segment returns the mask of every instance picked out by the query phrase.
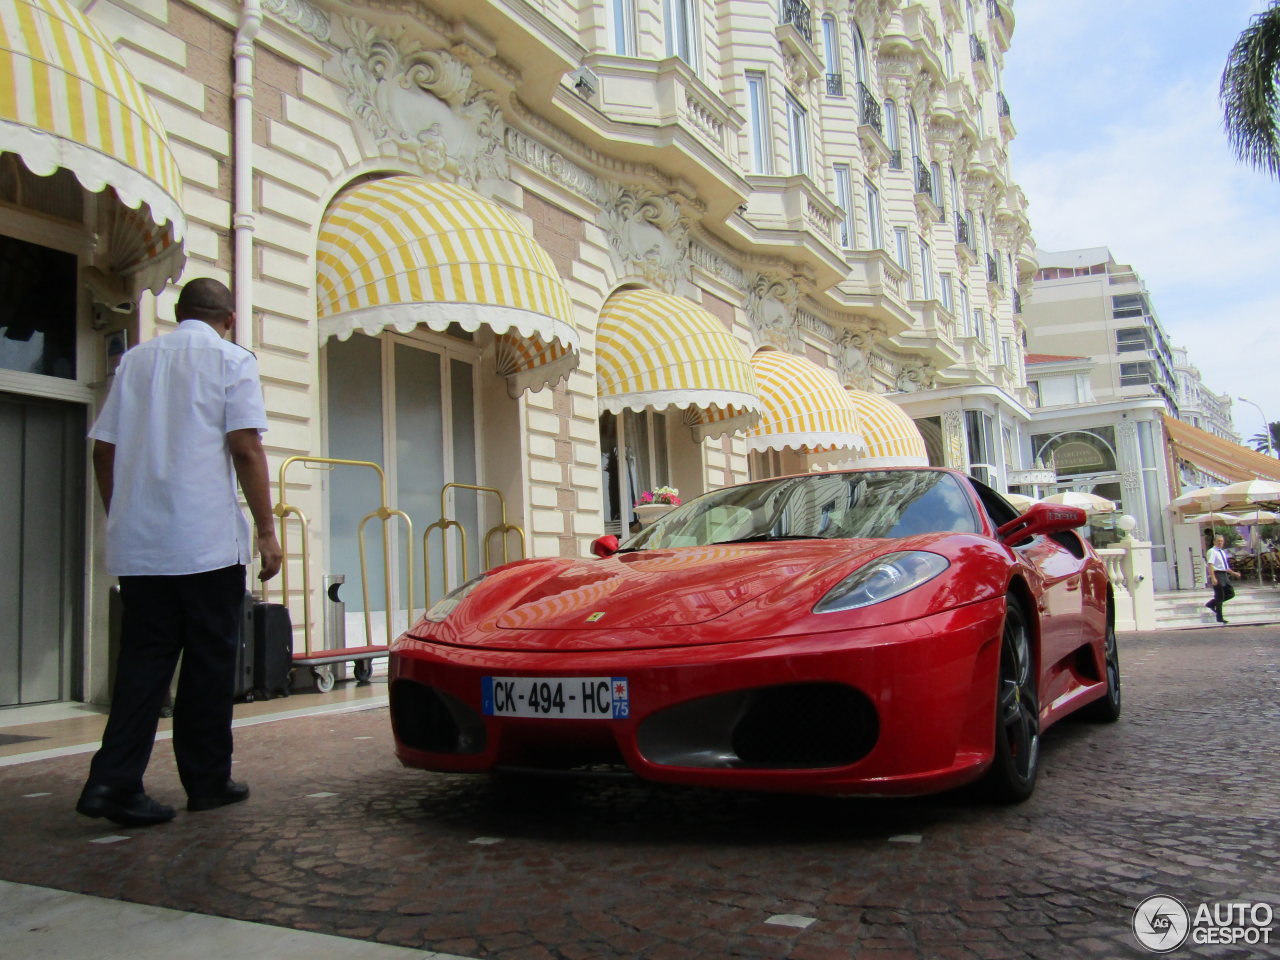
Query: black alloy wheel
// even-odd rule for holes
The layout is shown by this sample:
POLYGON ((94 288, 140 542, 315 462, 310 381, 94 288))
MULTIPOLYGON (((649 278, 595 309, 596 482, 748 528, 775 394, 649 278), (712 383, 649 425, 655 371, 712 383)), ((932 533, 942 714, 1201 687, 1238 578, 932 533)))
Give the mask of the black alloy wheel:
POLYGON ((1108 723, 1117 721, 1121 714, 1122 704, 1120 671, 1117 636, 1115 631, 1113 610, 1109 609, 1104 647, 1104 654, 1107 691, 1104 697, 1085 706, 1079 713, 1080 718, 1095 722, 1108 723))
POLYGON ((991 767, 985 777, 985 785, 991 798, 1000 802, 1015 803, 1024 801, 1033 794, 1038 772, 1040 738, 1038 704, 1038 672, 1035 667, 1026 620, 1019 601, 1010 594, 1006 599, 1007 609, 1002 636, 996 706, 994 755, 991 767))

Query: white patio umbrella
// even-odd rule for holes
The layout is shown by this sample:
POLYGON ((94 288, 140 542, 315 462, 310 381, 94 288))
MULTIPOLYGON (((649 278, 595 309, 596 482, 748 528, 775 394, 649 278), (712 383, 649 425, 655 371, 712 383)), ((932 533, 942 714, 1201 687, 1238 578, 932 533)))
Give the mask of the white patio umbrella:
POLYGON ((1280 483, 1257 479, 1228 484, 1219 490, 1221 500, 1211 506, 1235 506, 1268 502, 1280 502, 1280 483))
POLYGON ((1169 507, 1175 510, 1183 511, 1190 510, 1206 510, 1225 505, 1221 499, 1221 487, 1208 486, 1185 491, 1169 502, 1169 507))
MULTIPOLYGON (((1255 526, 1280 522, 1280 514, 1270 511, 1256 509, 1239 514, 1239 521, 1241 525, 1255 526)), ((1260 544, 1261 538, 1258 531, 1251 531, 1253 541, 1255 565, 1258 583, 1262 584, 1262 568, 1260 560, 1260 544)))
POLYGON ((1058 504, 1082 508, 1090 515, 1115 512, 1118 506, 1112 501, 1093 494, 1074 491, 1066 491, 1041 498, 1042 502, 1058 504))
POLYGON ((1020 494, 1012 493, 1004 494, 1004 498, 1020 512, 1024 512, 1036 503, 1042 502, 1036 498, 1020 494))

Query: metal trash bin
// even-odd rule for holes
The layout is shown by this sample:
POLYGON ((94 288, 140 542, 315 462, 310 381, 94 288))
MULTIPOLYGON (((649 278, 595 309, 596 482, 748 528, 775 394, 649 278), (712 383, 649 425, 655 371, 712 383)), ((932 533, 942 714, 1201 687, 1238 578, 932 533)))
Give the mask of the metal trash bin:
MULTIPOLYGON (((323 577, 324 603, 323 630, 323 644, 325 651, 346 648, 346 605, 339 595, 341 587, 345 584, 345 574, 328 574, 323 577)), ((344 662, 329 665, 335 680, 347 680, 348 663, 344 662)))

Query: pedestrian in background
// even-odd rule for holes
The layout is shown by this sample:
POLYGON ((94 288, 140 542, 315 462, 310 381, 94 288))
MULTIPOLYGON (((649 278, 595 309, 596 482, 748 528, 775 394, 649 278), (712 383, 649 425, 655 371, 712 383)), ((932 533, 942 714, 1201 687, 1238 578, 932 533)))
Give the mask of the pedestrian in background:
POLYGON ((173 748, 188 810, 205 810, 246 799, 249 787, 231 780, 234 673, 245 592, 245 571, 254 543, 236 495, 237 479, 254 518, 262 581, 275 576, 282 561, 271 508, 268 470, 260 435, 268 428, 255 356, 225 338, 235 324, 234 302, 225 284, 202 277, 182 288, 176 307, 177 330, 141 344, 124 355, 106 403, 92 430, 95 477, 107 513, 106 566, 119 579, 123 616, 115 685, 108 722, 76 809, 88 817, 104 817, 124 825, 150 825, 173 819, 176 811, 146 795, 143 784, 163 703, 179 658, 182 663, 173 714, 173 748))
POLYGON ((1234 597, 1234 588, 1230 586, 1229 578, 1240 575, 1229 566, 1231 558, 1225 549, 1225 537, 1220 534, 1215 537, 1214 545, 1206 554, 1206 571, 1213 590, 1213 598, 1206 603, 1207 607, 1215 612, 1217 623, 1227 623, 1223 616, 1223 604, 1234 597))

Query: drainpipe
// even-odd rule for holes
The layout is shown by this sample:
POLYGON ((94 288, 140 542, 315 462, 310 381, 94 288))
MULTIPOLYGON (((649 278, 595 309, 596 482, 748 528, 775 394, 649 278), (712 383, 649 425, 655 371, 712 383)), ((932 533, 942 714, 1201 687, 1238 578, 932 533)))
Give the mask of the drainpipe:
POLYGON ((255 224, 253 197, 253 76, 256 37, 262 24, 261 0, 244 0, 241 22, 234 41, 234 74, 233 97, 234 110, 233 159, 234 192, 233 235, 233 282, 236 316, 235 342, 247 348, 252 347, 254 230, 255 224))

